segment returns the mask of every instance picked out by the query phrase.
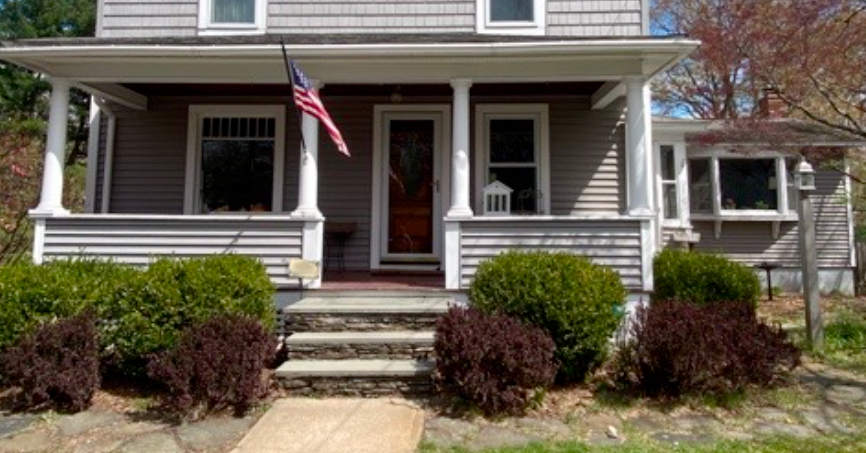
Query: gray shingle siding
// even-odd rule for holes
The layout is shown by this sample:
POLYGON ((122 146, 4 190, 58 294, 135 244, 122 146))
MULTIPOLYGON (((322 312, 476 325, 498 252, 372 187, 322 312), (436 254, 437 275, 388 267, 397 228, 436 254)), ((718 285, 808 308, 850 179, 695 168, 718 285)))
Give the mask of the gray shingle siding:
MULTIPOLYGON (((267 33, 308 33, 315 34, 348 33, 474 33, 476 24, 476 0, 269 0, 267 8, 267 33)), ((199 0, 101 0, 98 37, 143 37, 194 36, 198 34, 198 20, 199 0)), ((547 0, 547 34, 553 36, 580 36, 595 37, 618 36, 636 36, 644 34, 644 0, 547 0)))

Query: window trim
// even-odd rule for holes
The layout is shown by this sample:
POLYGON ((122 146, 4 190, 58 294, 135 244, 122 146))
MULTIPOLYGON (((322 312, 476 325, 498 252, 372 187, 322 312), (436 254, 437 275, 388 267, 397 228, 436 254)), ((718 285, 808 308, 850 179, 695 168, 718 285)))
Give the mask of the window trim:
POLYGON ((474 191, 475 199, 475 212, 483 212, 483 189, 487 184, 487 176, 489 172, 489 129, 488 125, 490 119, 531 119, 536 121, 536 129, 538 133, 536 140, 536 168, 537 188, 542 191, 541 210, 537 215, 550 215, 551 209, 550 144, 549 109, 548 104, 477 104, 475 110, 475 187, 474 191))
POLYGON ((533 0, 533 21, 523 21, 495 22, 490 20, 490 2, 495 0, 476 0, 476 32, 482 34, 525 35, 545 35, 546 31, 547 13, 546 0, 533 0))
MULTIPOLYGON (((725 150, 714 149, 689 153, 687 160, 698 159, 709 159, 712 196, 712 213, 691 213, 690 217, 694 220, 726 220, 749 221, 792 221, 797 220, 797 213, 791 211, 789 204, 787 167, 784 163, 793 156, 773 151, 765 151, 744 155, 725 150), (773 210, 761 210, 757 209, 747 210, 724 209, 722 202, 720 168, 719 159, 766 160, 770 159, 775 160, 777 208, 773 210)), ((689 171, 692 164, 689 162, 689 171)))
POLYGON ((264 34, 266 30, 267 0, 253 0, 255 3, 255 15, 253 23, 215 23, 211 21, 212 13, 213 0, 199 0, 198 34, 206 36, 223 35, 260 34, 264 34))
POLYGON ((686 142, 669 140, 656 142, 654 147, 656 166, 656 184, 658 196, 659 216, 664 227, 679 228, 691 228, 690 217, 690 191, 689 170, 686 155, 686 142), (671 146, 674 150, 674 169, 675 175, 673 182, 676 188, 678 216, 674 219, 667 219, 664 215, 664 185, 671 183, 663 181, 661 150, 662 146, 671 146))
MULTIPOLYGON (((187 150, 184 189, 184 214, 191 215, 201 215, 201 196, 200 191, 202 174, 201 167, 201 147, 202 139, 201 134, 204 118, 216 116, 236 116, 266 118, 275 118, 274 157, 274 176, 272 196, 272 208, 271 213, 279 213, 283 211, 285 176, 285 142, 286 138, 285 121, 285 105, 220 105, 214 104, 202 105, 189 105, 187 129, 187 150)), ((251 212, 245 212, 244 214, 258 214, 251 212)))

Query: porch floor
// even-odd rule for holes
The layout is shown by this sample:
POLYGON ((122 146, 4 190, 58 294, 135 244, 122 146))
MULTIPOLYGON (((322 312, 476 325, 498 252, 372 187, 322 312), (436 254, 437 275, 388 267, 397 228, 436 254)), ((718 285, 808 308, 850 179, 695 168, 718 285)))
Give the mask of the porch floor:
POLYGON ((391 273, 383 274, 366 271, 356 271, 330 272, 326 271, 323 276, 322 285, 320 290, 331 291, 362 290, 381 290, 440 291, 445 288, 445 282, 444 275, 437 273, 391 273))

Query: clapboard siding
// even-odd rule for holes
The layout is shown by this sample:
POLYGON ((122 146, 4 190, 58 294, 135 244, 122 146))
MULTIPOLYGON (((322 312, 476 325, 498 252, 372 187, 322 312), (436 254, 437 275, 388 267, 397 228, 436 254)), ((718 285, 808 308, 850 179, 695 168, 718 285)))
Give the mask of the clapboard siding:
POLYGON ((624 210, 625 181, 623 153, 625 136, 623 120, 624 106, 620 101, 603 110, 590 110, 589 97, 576 97, 572 99, 550 100, 551 191, 551 210, 553 215, 576 215, 588 213, 618 213, 624 210))
POLYGON ((588 257, 598 264, 610 266, 621 275, 624 285, 630 289, 637 290, 642 287, 642 269, 641 222, 637 220, 627 220, 541 219, 537 220, 523 219, 519 220, 499 219, 493 221, 483 220, 460 221, 461 239, 461 285, 468 288, 479 264, 508 250, 540 250, 569 252, 588 257))
POLYGON ((199 217, 74 215, 69 217, 47 218, 46 224, 44 259, 55 259, 85 257, 97 257, 109 259, 122 263, 143 266, 160 256, 195 257, 231 253, 259 258, 265 264, 269 277, 277 285, 297 284, 288 280, 288 259, 301 257, 303 222, 285 217, 279 217, 203 216, 199 217))
POLYGON ((621 36, 639 36, 644 34, 644 27, 643 0, 548 0, 547 34, 557 36, 591 36, 598 37, 621 36))
MULTIPOLYGON (((695 250, 721 253, 737 261, 752 265, 764 262, 776 263, 784 267, 800 267, 798 226, 796 222, 785 222, 781 225, 778 240, 772 237, 772 225, 768 222, 723 222, 720 238, 715 237, 713 222, 693 222, 696 231, 701 234, 701 241, 695 245, 695 250)), ((838 172, 827 170, 819 170, 816 180, 817 190, 812 196, 815 210, 816 234, 819 268, 846 268, 851 266, 850 231, 848 223, 847 201, 844 176, 838 172)))
MULTIPOLYGON (((267 32, 272 33, 456 33, 473 33, 476 28, 476 0, 269 0, 267 8, 267 32)), ((199 0, 104 0, 101 10, 99 37, 142 37, 195 36, 198 32, 198 16, 199 0)), ((616 36, 638 36, 643 34, 644 0, 548 0, 546 23, 548 35, 605 37, 616 36)))
MULTIPOLYGON (((126 214, 182 214, 187 145, 187 120, 189 105, 197 104, 285 104, 286 98, 249 97, 240 95, 219 97, 192 97, 150 96, 148 111, 137 111, 114 105, 113 109, 117 114, 117 129, 111 199, 111 212, 126 214)), ((561 216, 620 212, 623 201, 624 173, 621 151, 624 135, 620 118, 624 109, 618 104, 601 111, 590 111, 588 96, 475 96, 472 108, 479 103, 545 103, 550 107, 551 179, 552 214, 561 216)), ((319 173, 319 206, 328 222, 356 222, 357 230, 346 242, 345 263, 347 270, 369 270, 371 230, 374 105, 391 103, 387 96, 322 96, 352 152, 351 159, 339 154, 324 129, 320 130, 319 173)), ((297 122, 291 106, 287 104, 286 161, 283 207, 285 212, 291 212, 297 204, 299 140, 297 122)), ((450 104, 450 97, 431 97, 415 98, 406 96, 403 102, 408 105, 423 103, 450 104)), ((103 185, 101 166, 97 183, 98 193, 103 185)), ((104 156, 104 139, 100 148, 100 156, 104 156)))

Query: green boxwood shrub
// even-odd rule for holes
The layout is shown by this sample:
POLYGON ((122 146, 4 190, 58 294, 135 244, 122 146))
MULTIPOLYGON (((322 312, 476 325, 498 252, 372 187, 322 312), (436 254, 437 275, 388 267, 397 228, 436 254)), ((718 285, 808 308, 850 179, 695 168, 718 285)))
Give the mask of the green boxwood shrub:
POLYGON ((488 313, 498 312, 512 316, 546 330, 556 343, 556 357, 560 365, 558 380, 567 382, 582 381, 590 371, 603 362, 606 357, 611 338, 619 324, 627 294, 618 273, 607 267, 594 264, 587 258, 565 253, 509 251, 481 264, 478 269, 469 291, 470 304, 488 313))
POLYGON ((97 314, 100 346, 104 364, 132 374, 143 374, 148 355, 174 347, 182 329, 218 315, 242 315, 255 318, 269 331, 273 329, 275 318, 273 297, 274 289, 263 264, 254 258, 231 255, 215 255, 209 257, 193 259, 164 258, 155 261, 146 269, 138 269, 121 264, 88 260, 57 261, 40 266, 29 264, 0 267, 0 350, 13 343, 21 334, 29 331, 38 324, 59 317, 71 316, 90 308, 97 314))
POLYGON ((755 306, 760 298, 760 281, 754 270, 744 264, 736 263, 722 256, 681 250, 665 249, 654 258, 654 270, 655 290, 652 301, 675 300, 684 301, 701 305, 730 301, 745 302, 755 306))

